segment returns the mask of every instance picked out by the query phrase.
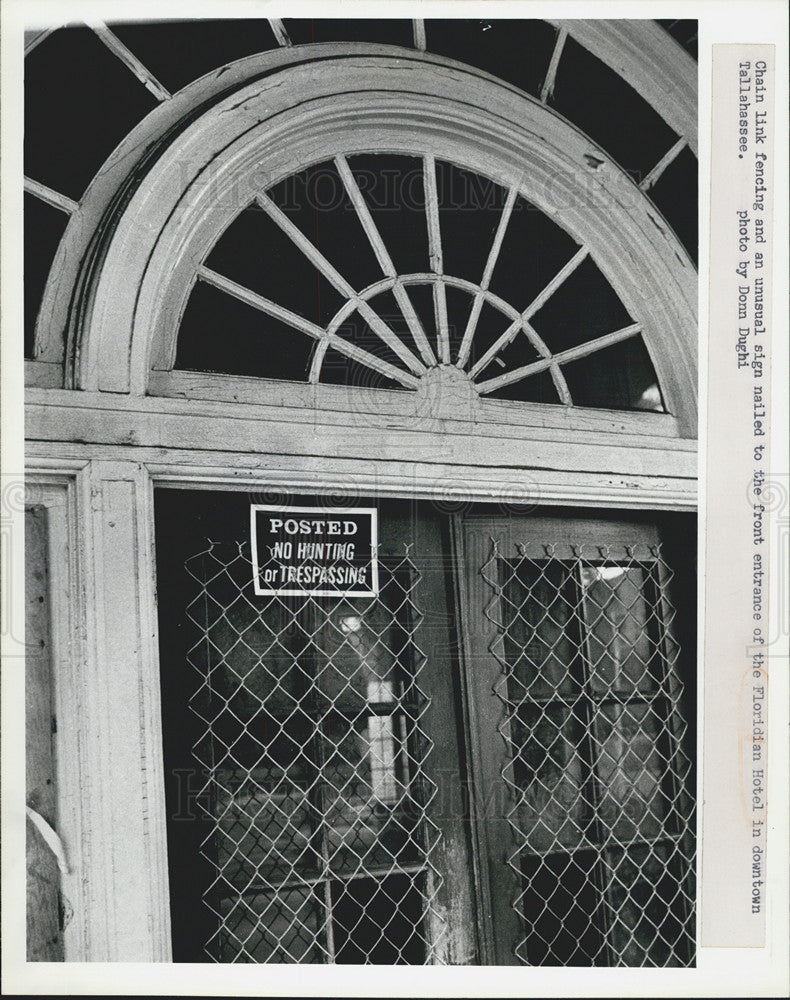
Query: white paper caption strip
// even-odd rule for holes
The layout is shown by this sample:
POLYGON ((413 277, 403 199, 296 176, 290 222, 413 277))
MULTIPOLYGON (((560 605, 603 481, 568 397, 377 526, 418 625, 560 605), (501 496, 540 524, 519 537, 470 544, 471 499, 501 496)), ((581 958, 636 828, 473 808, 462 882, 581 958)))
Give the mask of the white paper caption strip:
POLYGON ((767 610, 770 509, 765 499, 769 441, 768 408, 771 344, 772 187, 774 60, 773 45, 714 45, 711 164, 710 319, 708 358, 709 388, 707 419, 704 712, 703 838, 701 944, 708 947, 765 947, 766 925, 768 798, 767 794, 768 685, 769 637, 767 610))

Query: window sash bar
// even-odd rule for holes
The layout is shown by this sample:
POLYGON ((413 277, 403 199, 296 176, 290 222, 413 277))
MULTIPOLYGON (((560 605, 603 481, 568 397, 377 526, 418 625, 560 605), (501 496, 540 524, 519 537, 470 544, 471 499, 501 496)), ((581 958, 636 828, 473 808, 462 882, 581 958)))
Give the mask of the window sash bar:
POLYGON ((328 346, 408 388, 417 388, 418 379, 370 353, 323 329, 310 321, 206 267, 202 264, 197 270, 198 277, 217 288, 233 296, 248 305, 289 325, 328 346))
POLYGON ((341 294, 354 303, 355 308, 379 337, 416 375, 424 374, 425 367, 419 360, 386 324, 365 299, 362 298, 321 252, 285 214, 266 193, 261 193, 256 196, 257 203, 298 248, 313 265, 341 294))
MULTIPOLYGON (((431 271, 440 279, 443 275, 443 261, 439 213, 439 206, 435 158, 432 154, 425 154, 424 159, 424 181, 429 257, 431 271)), ((445 286, 441 279, 433 284, 433 293, 438 342, 438 354, 440 363, 450 364, 450 354, 449 335, 445 286)))
POLYGON ((457 367, 463 368, 468 359, 481 310, 484 302, 484 293, 487 289, 499 256, 518 193, 516 186, 509 189, 507 200, 502 212, 484 270, 480 285, 480 289, 474 297, 472 308, 455 363, 457 367))
POLYGON ((686 138, 680 138, 647 174, 638 185, 640 189, 645 192, 649 191, 670 165, 688 144, 686 138))
POLYGON ((406 290, 398 280, 397 271, 346 159, 344 155, 338 155, 334 161, 349 198, 381 268, 386 276, 396 280, 392 288, 395 299, 403 314, 413 338, 426 364, 431 367, 436 365, 437 360, 406 290))
POLYGON ((532 363, 476 385, 481 394, 491 392, 557 365, 568 363, 583 358, 603 349, 633 337, 641 333, 641 324, 634 324, 602 336, 586 343, 532 363))
POLYGON ((514 320, 511 324, 485 354, 470 370, 469 374, 472 379, 488 365, 501 349, 509 343, 521 323, 525 323, 538 311, 560 286, 586 258, 589 253, 588 248, 582 247, 560 271, 551 280, 532 302, 526 307, 518 321, 514 320))
POLYGON ((79 207, 78 203, 70 198, 39 182, 25 176, 24 181, 24 191, 47 204, 64 212, 70 216, 77 211, 79 207))
POLYGON ((151 72, 103 22, 97 22, 90 25, 91 29, 105 45, 135 76, 158 101, 163 102, 170 100, 172 95, 158 80, 151 72))
POLYGON ((292 47, 292 42, 282 19, 270 18, 268 20, 276 40, 281 47, 292 47))
POLYGON ((563 26, 559 28, 556 38, 555 43, 550 62, 541 90, 540 97, 540 101, 545 104, 552 97, 556 80, 557 73, 560 60, 568 33, 567 28, 563 26))

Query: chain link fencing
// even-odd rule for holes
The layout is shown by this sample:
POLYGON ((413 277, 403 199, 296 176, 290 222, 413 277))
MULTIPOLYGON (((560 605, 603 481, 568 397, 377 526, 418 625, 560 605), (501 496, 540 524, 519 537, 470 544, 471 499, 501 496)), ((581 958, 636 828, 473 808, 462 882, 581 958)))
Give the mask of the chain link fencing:
POLYGON ((350 599, 302 596, 255 596, 248 544, 212 544, 185 564, 198 590, 186 613, 197 634, 187 656, 196 682, 188 705, 201 722, 201 735, 192 748, 201 788, 197 798, 205 831, 201 849, 214 875, 202 898, 214 917, 214 932, 205 943, 205 955, 218 962, 277 962, 417 964, 433 962, 445 931, 435 900, 442 880, 431 859, 440 834, 428 811, 437 790, 424 767, 432 746, 420 723, 429 703, 418 683, 426 659, 413 639, 421 617, 413 598, 418 575, 408 552, 396 560, 381 560, 379 597, 350 599))
POLYGON ((495 542, 482 572, 494 595, 485 613, 499 628, 491 651, 503 668, 496 692, 506 708, 500 729, 509 750, 502 777, 512 796, 508 817, 514 844, 508 860, 521 888, 512 903, 525 929, 514 953, 524 964, 566 966, 682 966, 694 963, 694 803, 688 789, 693 766, 685 747, 684 688, 678 667, 679 648, 671 633, 674 613, 667 594, 672 574, 657 546, 563 546, 561 555, 552 545, 527 543, 517 546, 517 558, 504 558, 495 542))

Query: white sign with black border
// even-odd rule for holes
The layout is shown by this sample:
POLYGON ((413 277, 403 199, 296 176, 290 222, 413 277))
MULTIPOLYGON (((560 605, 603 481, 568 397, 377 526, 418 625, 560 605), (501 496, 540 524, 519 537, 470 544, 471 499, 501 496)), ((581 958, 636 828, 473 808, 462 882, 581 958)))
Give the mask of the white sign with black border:
POLYGON ((379 589, 377 552, 378 538, 377 510, 373 508, 332 508, 289 506, 275 506, 252 504, 250 510, 251 544, 254 588, 256 596, 353 597, 376 597, 379 589))

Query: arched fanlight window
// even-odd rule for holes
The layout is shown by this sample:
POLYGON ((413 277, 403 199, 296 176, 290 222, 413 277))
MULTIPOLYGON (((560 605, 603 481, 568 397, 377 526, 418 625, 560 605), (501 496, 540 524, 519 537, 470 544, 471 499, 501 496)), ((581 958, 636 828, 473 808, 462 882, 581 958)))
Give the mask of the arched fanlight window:
POLYGON ((351 152, 311 166, 264 190, 233 220, 196 269, 196 282, 182 320, 174 367, 279 379, 407 390, 436 377, 467 386, 482 397, 622 409, 663 410, 661 394, 642 333, 584 245, 526 199, 517 183, 506 187, 477 172, 427 154, 351 152))
POLYGON ((240 86, 152 149, 144 186, 132 172, 84 263, 77 296, 68 302, 71 378, 75 385, 115 392, 178 394, 166 375, 187 369, 313 384, 417 391, 416 398, 468 399, 476 420, 496 403, 519 402, 667 411, 683 436, 696 428, 696 273, 638 185, 580 133, 545 107, 484 76, 436 58, 352 54, 314 63, 302 61, 240 86), (315 183, 331 189, 327 207, 316 210, 315 183))

